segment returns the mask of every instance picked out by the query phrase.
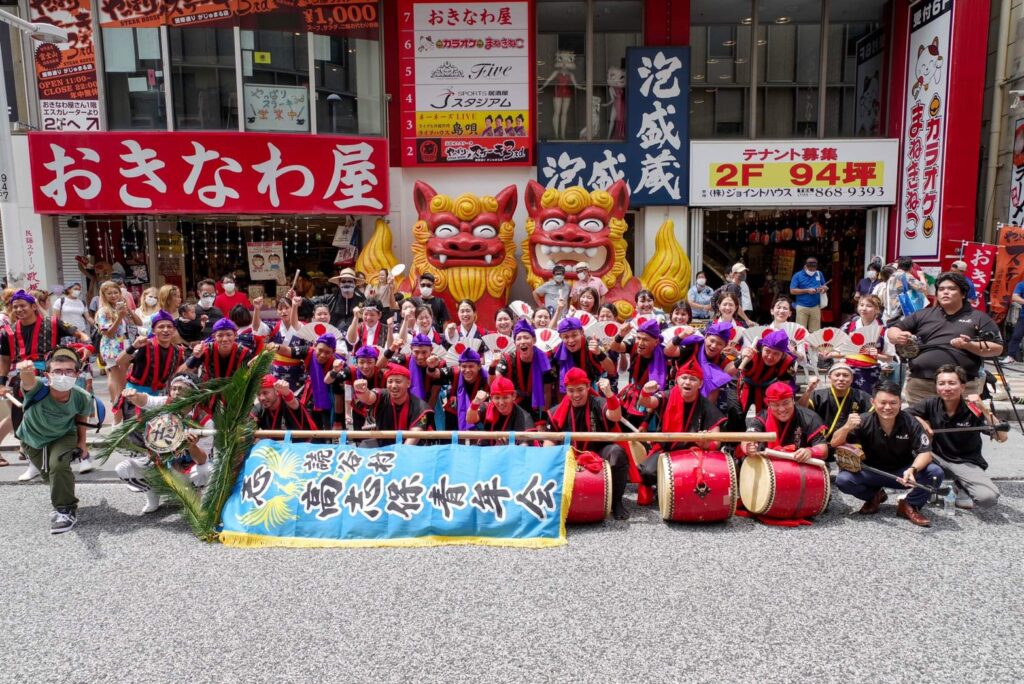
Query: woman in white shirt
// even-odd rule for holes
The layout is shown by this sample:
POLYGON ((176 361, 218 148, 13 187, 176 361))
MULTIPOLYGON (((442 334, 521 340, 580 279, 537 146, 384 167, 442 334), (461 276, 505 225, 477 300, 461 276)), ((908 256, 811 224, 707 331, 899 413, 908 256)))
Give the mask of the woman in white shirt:
POLYGON ((158 295, 159 290, 155 287, 151 287, 144 290, 140 306, 135 310, 135 314, 141 322, 138 327, 139 329, 139 334, 149 335, 151 331, 151 317, 160 310, 158 295))
POLYGON ((92 317, 81 297, 82 289, 80 284, 74 282, 64 290, 64 294, 53 301, 52 309, 54 314, 58 317, 60 321, 72 326, 89 335, 93 321, 92 317))

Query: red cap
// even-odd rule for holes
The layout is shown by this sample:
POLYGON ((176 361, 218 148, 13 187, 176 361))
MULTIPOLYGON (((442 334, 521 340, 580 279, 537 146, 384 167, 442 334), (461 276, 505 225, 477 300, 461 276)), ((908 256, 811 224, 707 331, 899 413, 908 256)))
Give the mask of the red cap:
POLYGON ((514 384, 509 379, 502 376, 497 376, 490 382, 490 394, 493 396, 498 395, 515 394, 516 390, 514 384))
POLYGON ((411 379, 411 373, 407 367, 398 364, 390 363, 384 374, 385 381, 389 378, 396 375, 411 379))
POLYGON ((590 385, 590 380, 585 371, 577 367, 573 367, 564 374, 564 385, 567 387, 571 385, 590 385))
POLYGON ((261 384, 260 385, 261 389, 273 388, 277 382, 277 378, 271 374, 265 374, 261 380, 261 384))
POLYGON ((781 382, 776 382, 769 386, 766 392, 766 400, 769 402, 773 402, 780 401, 785 399, 794 398, 794 392, 792 388, 789 384, 781 382))
POLYGON ((678 367, 676 374, 676 379, 683 375, 693 376, 703 381, 704 375, 703 370, 699 363, 695 359, 691 359, 689 362, 678 367))

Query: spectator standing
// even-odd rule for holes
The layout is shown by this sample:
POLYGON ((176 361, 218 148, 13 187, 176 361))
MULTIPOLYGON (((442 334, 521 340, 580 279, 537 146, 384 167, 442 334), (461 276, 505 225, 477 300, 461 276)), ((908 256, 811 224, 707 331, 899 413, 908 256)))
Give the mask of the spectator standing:
POLYGON ((246 294, 238 290, 235 278, 231 275, 225 275, 221 280, 223 292, 215 296, 214 306, 222 312, 227 313, 231 311, 236 305, 240 305, 251 312, 253 307, 249 299, 246 294))
POLYGON ((711 287, 707 285, 707 278, 704 271, 701 271, 696 274, 695 283, 689 290, 687 296, 687 300, 692 310, 694 319, 700 319, 709 320, 713 313, 712 300, 714 295, 714 291, 711 287))
POLYGON ((533 297, 537 306, 543 306, 548 308, 551 313, 557 309, 559 300, 569 301, 570 286, 565 282, 565 266, 558 264, 552 268, 552 279, 543 283, 533 291, 533 297))
POLYGON ((804 268, 793 275, 790 284, 790 294, 794 297, 796 308, 796 323, 803 326, 810 332, 815 332, 821 328, 822 294, 828 290, 823 274, 818 270, 818 262, 816 258, 810 257, 805 262, 804 268))

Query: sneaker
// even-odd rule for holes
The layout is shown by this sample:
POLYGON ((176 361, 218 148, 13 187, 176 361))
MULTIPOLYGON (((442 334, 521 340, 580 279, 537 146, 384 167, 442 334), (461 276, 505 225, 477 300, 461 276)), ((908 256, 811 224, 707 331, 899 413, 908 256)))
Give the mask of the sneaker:
POLYGON ((19 476, 18 481, 23 482, 27 482, 33 479, 41 474, 39 469, 35 465, 30 462, 24 473, 19 476))
POLYGON ((98 464, 91 458, 87 458, 80 461, 79 474, 85 474, 94 470, 98 468, 98 464))
POLYGON ((974 501, 963 488, 956 484, 954 484, 954 491, 956 494, 955 506, 960 509, 969 510, 974 509, 974 501))
POLYGON ((143 515, 154 512, 160 507, 160 496, 152 490, 145 491, 146 499, 146 504, 142 510, 143 515))
POLYGON ((1012 364, 1017 362, 1017 360, 1014 356, 1007 355, 1007 356, 1002 359, 1001 358, 1001 363, 1006 364, 1012 364))
POLYGON ((77 516, 75 508, 57 509, 51 517, 51 534, 60 534, 71 530, 75 525, 77 521, 77 516))
MULTIPOLYGON (((55 521, 58 515, 60 514, 58 510, 53 510, 50 515, 50 519, 51 525, 55 521)), ((77 506, 73 507, 73 512, 77 518, 77 506)))

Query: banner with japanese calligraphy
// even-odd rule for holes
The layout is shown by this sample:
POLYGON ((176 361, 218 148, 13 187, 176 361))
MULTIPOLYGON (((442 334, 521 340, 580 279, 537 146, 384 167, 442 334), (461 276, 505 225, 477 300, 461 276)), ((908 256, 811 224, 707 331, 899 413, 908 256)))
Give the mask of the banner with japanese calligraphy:
POLYGON ((538 146, 538 181, 547 187, 559 189, 580 185, 589 189, 606 189, 622 178, 630 185, 630 206, 666 205, 684 205, 688 203, 690 182, 689 97, 690 51, 688 47, 655 47, 651 48, 627 48, 626 53, 627 70, 626 99, 627 136, 625 142, 543 143, 538 146))
POLYGON ((29 133, 29 151, 35 212, 45 214, 184 214, 217 212, 245 214, 385 214, 388 209, 388 158, 385 138, 262 133, 214 132, 123 132, 86 133, 29 133))
POLYGON ((165 25, 173 27, 196 26, 217 26, 226 27, 251 24, 257 16, 273 13, 275 30, 305 30, 322 35, 342 35, 375 40, 379 34, 380 19, 377 0, 194 0, 190 2, 167 0, 105 0, 101 5, 100 24, 101 28, 141 28, 165 25))
POLYGON ((953 0, 921 0, 910 7, 910 30, 907 65, 906 108, 901 137, 903 148, 903 173, 899 203, 899 256, 935 257, 939 254, 942 214, 943 172, 947 133, 948 85, 953 9, 953 0))
POLYGON ((995 320, 1001 322, 1009 311, 1011 304, 1011 296, 1016 285, 1024 279, 1024 227, 1009 225, 999 226, 998 237, 998 251, 996 255, 995 273, 992 279, 990 301, 990 313, 995 320))
POLYGON ((1009 185, 1009 201, 1008 222, 1012 225, 1018 225, 1024 223, 1024 118, 1019 118, 1015 123, 1009 185))
POLYGON ((690 145, 691 157, 690 197, 692 206, 760 206, 829 205, 839 203, 846 205, 888 205, 895 204, 899 147, 897 140, 877 140, 824 139, 820 140, 762 140, 746 142, 714 141, 693 141, 690 145))
POLYGON ((437 446, 395 445, 376 449, 281 441, 261 440, 255 445, 223 510, 221 540, 232 546, 420 546, 450 544, 472 544, 527 547, 546 547, 566 544, 565 523, 576 463, 568 446, 544 447, 509 446, 485 447, 446 444, 437 446))
POLYGON ((32 21, 52 24, 67 30, 68 42, 58 44, 42 43, 35 47, 35 68, 41 115, 41 129, 46 130, 65 130, 98 131, 100 127, 91 2, 87 0, 29 0, 32 21))
POLYGON ((854 118, 854 134, 858 136, 873 137, 880 135, 881 127, 882 76, 885 68, 883 61, 883 47, 884 31, 880 29, 868 34, 858 41, 856 47, 856 106, 854 118))
POLYGON ((973 283, 978 297, 983 303, 988 284, 991 280, 999 246, 985 243, 968 242, 964 244, 962 259, 968 265, 965 274, 973 283))
POLYGON ((403 161, 407 165, 491 164, 530 164, 532 160, 534 106, 533 35, 529 0, 502 0, 498 2, 455 2, 432 0, 401 0, 399 7, 399 46, 400 100, 403 161))

